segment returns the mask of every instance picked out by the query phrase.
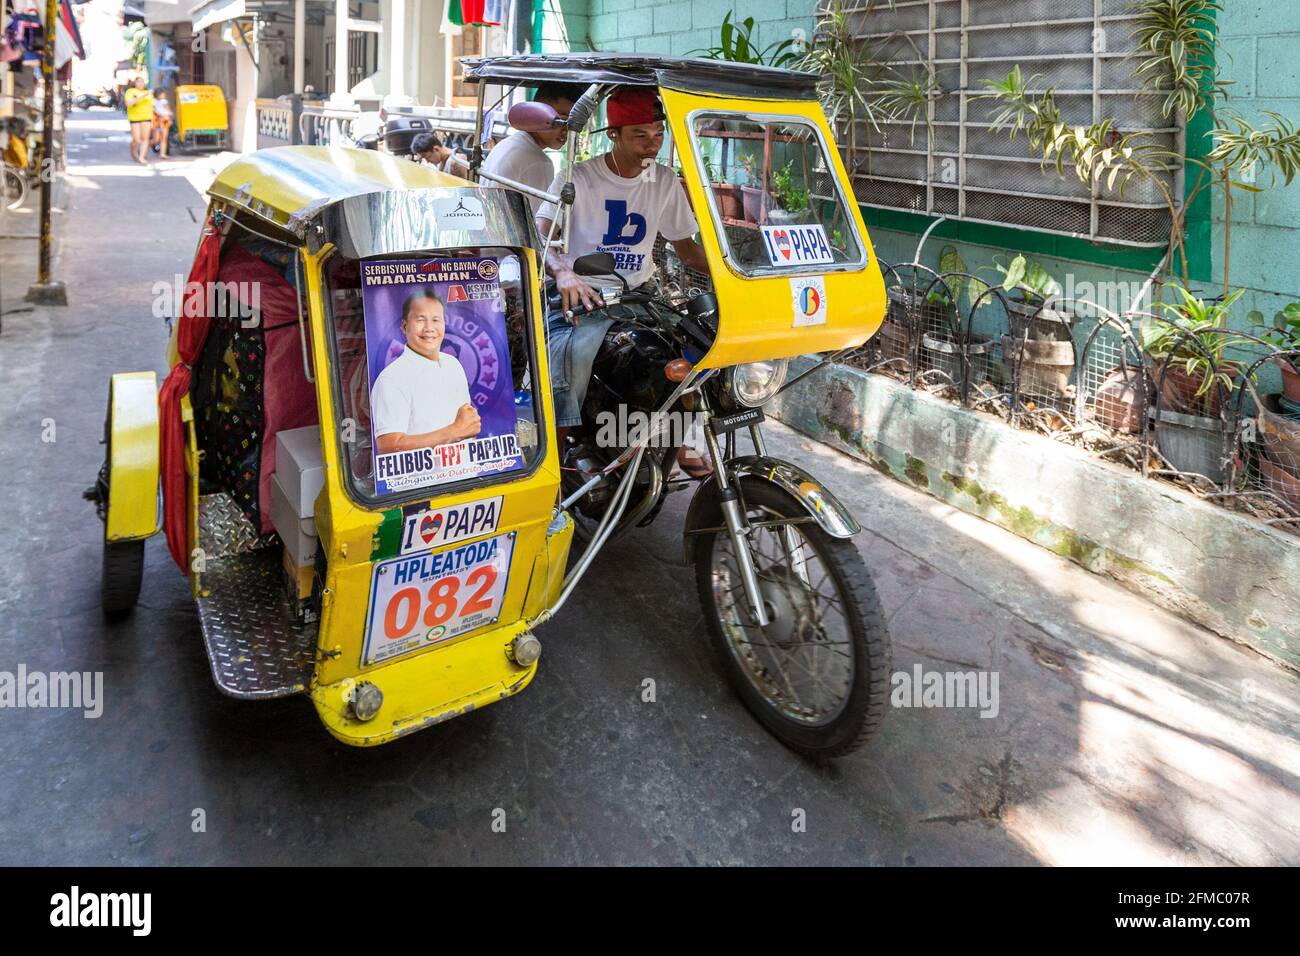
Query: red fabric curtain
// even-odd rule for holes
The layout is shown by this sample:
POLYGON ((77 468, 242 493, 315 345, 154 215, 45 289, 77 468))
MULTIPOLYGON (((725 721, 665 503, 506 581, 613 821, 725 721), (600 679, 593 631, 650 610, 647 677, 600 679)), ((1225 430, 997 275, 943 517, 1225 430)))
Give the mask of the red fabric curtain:
POLYGON ((207 312, 207 291, 217 275, 220 256, 220 230, 209 220, 192 266, 182 298, 183 307, 178 320, 177 346, 180 360, 170 371, 163 384, 160 395, 160 468, 163 502, 164 530, 170 552, 183 573, 188 573, 190 551, 186 472, 185 467, 185 426, 181 419, 181 399, 189 392, 192 376, 192 366, 200 355, 207 338, 211 322, 207 312))

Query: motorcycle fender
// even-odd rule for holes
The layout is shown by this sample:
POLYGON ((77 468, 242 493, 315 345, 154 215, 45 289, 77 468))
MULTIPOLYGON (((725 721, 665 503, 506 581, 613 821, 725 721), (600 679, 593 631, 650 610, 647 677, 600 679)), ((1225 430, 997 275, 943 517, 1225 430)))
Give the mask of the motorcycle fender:
MULTIPOLYGON (((848 508, 806 471, 794 464, 767 456, 752 455, 733 459, 726 464, 734 482, 746 477, 769 482, 791 495, 831 537, 848 539, 862 528, 848 508)), ((683 557, 686 564, 692 563, 695 542, 701 531, 720 526, 723 519, 718 497, 718 485, 713 475, 702 482, 688 507, 683 538, 683 557)))

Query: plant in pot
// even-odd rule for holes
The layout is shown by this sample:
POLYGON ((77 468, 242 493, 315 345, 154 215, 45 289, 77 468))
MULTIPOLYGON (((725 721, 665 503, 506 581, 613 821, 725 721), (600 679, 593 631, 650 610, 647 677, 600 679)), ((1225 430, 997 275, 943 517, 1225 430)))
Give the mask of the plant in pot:
POLYGON ((1142 328, 1141 341, 1143 350, 1152 362, 1152 377, 1161 387, 1162 404, 1171 411, 1211 418, 1219 416, 1222 393, 1232 391, 1241 373, 1241 366, 1225 358, 1225 353, 1231 348, 1247 344, 1246 340, 1228 330, 1227 321, 1232 307, 1244 294, 1245 290, 1237 290, 1221 300, 1202 300, 1181 286, 1173 285, 1182 301, 1178 303, 1160 303, 1158 307, 1170 317, 1169 321, 1150 324, 1142 328))
MULTIPOLYGON (((1280 350, 1284 352, 1300 352, 1300 302, 1294 302, 1289 304, 1275 315, 1273 327, 1264 337, 1280 350)), ((1300 357, 1293 355, 1278 355, 1274 359, 1282 374, 1284 399, 1300 412, 1300 357)), ((1255 312, 1250 315, 1262 319, 1259 313, 1255 312)))
POLYGON ((1071 329, 1074 315, 1051 307, 1051 301, 1062 294, 1062 287, 1037 261, 1020 253, 1004 265, 996 259, 994 265, 1003 278, 1002 288, 1007 294, 1009 333, 1002 336, 1002 352, 1010 371, 1018 377, 1020 393, 1051 398, 1068 394, 1075 360, 1071 329))
POLYGON ((1241 367, 1225 358, 1227 350, 1247 343, 1226 327, 1231 307, 1245 292, 1239 289, 1221 300, 1201 300, 1181 286, 1173 286, 1183 300, 1179 303, 1160 303, 1160 308, 1170 316, 1170 321, 1149 324, 1141 330, 1141 347, 1151 363, 1151 376, 1160 391, 1160 406, 1156 424, 1156 442, 1163 456, 1179 471, 1203 475, 1218 484, 1225 478, 1223 451, 1226 424, 1221 418, 1223 395, 1230 393, 1241 374, 1241 367))
POLYGON ((751 153, 740 158, 740 164, 743 174, 744 180, 740 187, 742 195, 742 212, 744 221, 752 223, 759 223, 762 209, 762 195, 761 178, 757 170, 758 157, 751 153))
POLYGON ((973 383, 986 381, 989 376, 992 339, 974 332, 960 332, 963 326, 959 305, 964 295, 972 304, 987 288, 983 282, 967 274, 967 266, 954 246, 946 246, 940 251, 939 268, 943 280, 942 284, 935 283, 926 293, 922 309, 921 363, 924 368, 937 370, 959 384, 965 375, 965 359, 969 361, 969 379, 973 383))
POLYGON ((793 161, 790 161, 772 175, 770 194, 776 205, 769 210, 768 218, 773 224, 784 225, 806 221, 811 210, 809 191, 793 182, 793 161))
POLYGON ((726 181, 725 176, 715 173, 711 163, 706 160, 705 165, 718 214, 725 219, 738 221, 743 219, 743 202, 740 185, 726 181))

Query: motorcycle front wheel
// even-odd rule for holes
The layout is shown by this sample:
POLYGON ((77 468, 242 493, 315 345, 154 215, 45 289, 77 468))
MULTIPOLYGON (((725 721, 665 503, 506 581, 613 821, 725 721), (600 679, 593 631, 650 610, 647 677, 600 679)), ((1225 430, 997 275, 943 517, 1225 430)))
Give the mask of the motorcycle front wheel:
POLYGON ((724 529, 701 534, 695 548, 696 585, 708 629, 733 688, 756 719, 788 747, 809 757, 824 758, 843 756, 866 743, 882 723, 887 705, 891 650, 881 605, 861 556, 851 540, 833 538, 807 516, 806 510, 787 493, 765 481, 742 479, 741 492, 752 529, 748 539, 770 624, 758 626, 745 591, 730 537, 724 529))

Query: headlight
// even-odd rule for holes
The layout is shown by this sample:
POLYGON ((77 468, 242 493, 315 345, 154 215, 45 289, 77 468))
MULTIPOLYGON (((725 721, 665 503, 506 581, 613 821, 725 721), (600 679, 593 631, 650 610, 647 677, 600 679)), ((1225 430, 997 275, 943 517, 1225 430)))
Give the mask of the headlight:
POLYGON ((786 379, 789 360, 784 359, 772 360, 746 364, 733 367, 730 372, 730 384, 732 394, 738 403, 747 407, 759 407, 771 399, 780 388, 786 379))

